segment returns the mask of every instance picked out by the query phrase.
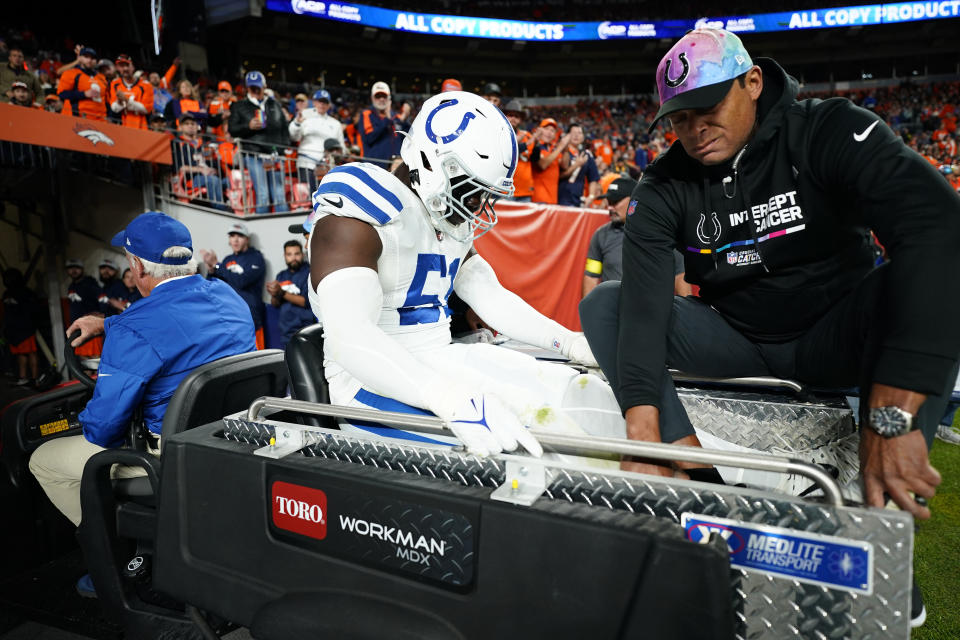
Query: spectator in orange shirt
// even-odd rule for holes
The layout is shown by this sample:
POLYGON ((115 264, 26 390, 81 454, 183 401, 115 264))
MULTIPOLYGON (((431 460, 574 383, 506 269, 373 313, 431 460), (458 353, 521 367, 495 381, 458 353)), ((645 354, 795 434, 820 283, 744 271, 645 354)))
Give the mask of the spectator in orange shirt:
POLYGON ((200 125, 205 125, 209 115, 200 102, 197 90, 189 80, 184 79, 177 84, 177 95, 169 101, 164 109, 164 117, 170 127, 179 128, 179 119, 181 114, 187 112, 192 113, 200 125))
POLYGON ((117 76, 116 69, 113 63, 109 59, 103 58, 96 65, 96 70, 95 81, 100 85, 103 90, 102 96, 104 101, 105 109, 105 119, 116 124, 121 124, 121 118, 119 113, 113 111, 109 106, 114 102, 115 98, 111 93, 111 86, 112 82, 117 76))
POLYGON ((231 107, 236 100, 230 82, 226 81, 222 81, 218 83, 218 90, 217 95, 211 102, 209 106, 209 133, 221 141, 225 139, 227 128, 226 124, 229 119, 231 107))
POLYGON ((534 194, 534 186, 530 156, 538 141, 538 137, 534 133, 518 129, 525 115, 520 101, 515 99, 508 102, 503 111, 514 130, 517 139, 519 156, 514 176, 514 193, 512 200, 520 202, 530 202, 534 194))
POLYGON ((106 116, 106 108, 104 104, 104 97, 107 89, 97 82, 94 68, 96 57, 96 51, 89 47, 84 47, 79 50, 76 66, 62 73, 59 80, 57 92, 65 105, 64 111, 71 115, 90 119, 105 120, 106 116))
POLYGON ((152 108, 153 100, 153 87, 142 78, 135 78, 133 60, 125 54, 120 54, 115 62, 119 75, 111 82, 109 94, 111 98, 110 110, 120 115, 123 126, 134 128, 145 129, 149 128, 147 117, 152 108))
POLYGON ((554 118, 547 118, 540 122, 540 131, 537 136, 543 142, 534 148, 530 158, 533 165, 534 202, 553 204, 557 204, 560 166, 559 156, 568 146, 570 142, 569 134, 562 135, 558 141, 559 126, 554 118))
POLYGON ((43 107, 46 111, 56 113, 62 113, 63 104, 58 95, 54 93, 46 96, 43 107))

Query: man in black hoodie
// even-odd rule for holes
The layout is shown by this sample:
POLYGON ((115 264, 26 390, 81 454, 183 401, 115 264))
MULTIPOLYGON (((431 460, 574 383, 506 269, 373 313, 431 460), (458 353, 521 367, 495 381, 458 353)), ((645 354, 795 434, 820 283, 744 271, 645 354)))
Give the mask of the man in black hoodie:
MULTIPOLYGON (((960 302, 952 287, 960 270, 960 199, 928 163, 907 148, 877 116, 842 99, 797 101, 798 83, 769 58, 752 61, 737 36, 724 30, 702 29, 688 33, 665 55, 656 72, 661 106, 656 119, 669 116, 679 140, 650 166, 632 197, 625 230, 622 286, 604 282, 581 305, 581 316, 590 346, 618 394, 631 439, 699 445, 664 365, 707 376, 775 375, 822 387, 861 387, 861 471, 868 505, 883 506, 885 494, 920 519, 931 515, 911 494, 931 498, 941 477, 929 464, 927 451, 955 378, 960 336, 953 323, 960 302), (700 298, 672 298, 674 247, 685 255, 686 280, 700 286, 700 298), (891 260, 875 269, 868 229, 875 232, 891 260), (620 335, 616 345, 604 334, 620 335)), ((666 475, 674 471, 651 464, 625 463, 629 468, 666 475)))

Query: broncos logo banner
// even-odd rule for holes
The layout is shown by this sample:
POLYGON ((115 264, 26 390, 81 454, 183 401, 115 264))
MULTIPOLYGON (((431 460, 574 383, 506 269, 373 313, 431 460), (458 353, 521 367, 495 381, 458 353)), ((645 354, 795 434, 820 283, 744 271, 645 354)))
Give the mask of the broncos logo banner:
POLYGON ((167 137, 160 133, 112 124, 107 122, 80 118, 12 105, 0 103, 0 140, 85 152, 164 164, 172 164, 171 146, 167 137))

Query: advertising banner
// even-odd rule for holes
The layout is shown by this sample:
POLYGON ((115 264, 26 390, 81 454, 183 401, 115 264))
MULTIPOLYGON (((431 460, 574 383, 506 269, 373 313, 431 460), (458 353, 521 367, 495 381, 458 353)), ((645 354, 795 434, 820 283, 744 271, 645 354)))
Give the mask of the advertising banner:
POLYGON ((723 28, 735 32, 769 32, 837 27, 873 25, 960 17, 960 0, 891 3, 748 15, 651 21, 555 22, 539 22, 463 16, 406 12, 359 4, 313 0, 267 0, 267 8, 274 11, 298 14, 386 29, 456 37, 487 38, 528 41, 573 41, 619 39, 679 38, 691 29, 703 27, 723 28))
POLYGON ((57 148, 164 164, 172 164, 170 138, 162 133, 122 126, 103 121, 81 118, 30 108, 0 103, 0 140, 57 148))

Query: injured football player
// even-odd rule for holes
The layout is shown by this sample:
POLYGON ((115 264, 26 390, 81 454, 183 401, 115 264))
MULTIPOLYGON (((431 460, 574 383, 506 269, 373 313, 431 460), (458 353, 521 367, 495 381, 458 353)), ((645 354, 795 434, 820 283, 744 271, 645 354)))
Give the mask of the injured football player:
POLYGON ((393 174, 372 164, 356 163, 331 169, 313 195, 313 211, 304 225, 311 234, 310 306, 324 327, 325 372, 334 404, 440 416, 457 438, 419 434, 378 424, 354 422, 343 427, 418 441, 462 445, 479 456, 522 448, 534 456, 543 452, 528 428, 625 438, 624 420, 609 385, 599 377, 490 344, 451 344, 448 298, 454 291, 493 329, 513 339, 562 354, 574 362, 597 366, 584 337, 544 316, 500 284, 491 266, 473 250, 473 241, 496 224, 495 200, 511 195, 518 154, 514 132, 503 114, 488 102, 468 92, 448 92, 426 100, 401 148, 403 162, 393 174))

